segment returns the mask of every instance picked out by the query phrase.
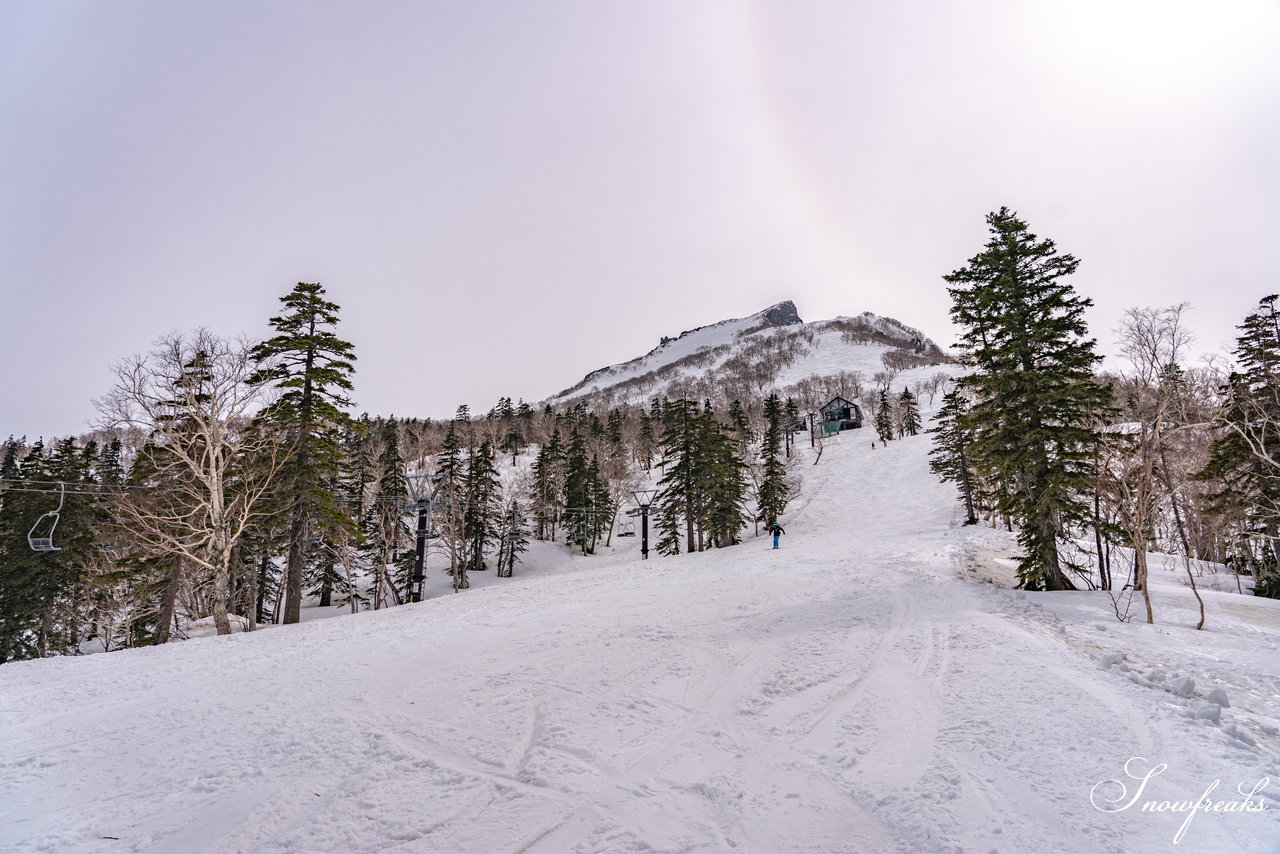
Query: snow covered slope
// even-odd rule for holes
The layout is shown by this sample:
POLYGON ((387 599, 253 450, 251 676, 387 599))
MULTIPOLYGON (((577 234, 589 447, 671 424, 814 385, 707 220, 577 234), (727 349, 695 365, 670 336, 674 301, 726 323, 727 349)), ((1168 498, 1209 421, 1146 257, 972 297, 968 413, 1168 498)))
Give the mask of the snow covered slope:
POLYGON ((727 389, 730 396, 773 387, 783 389, 809 377, 855 372, 868 380, 885 369, 884 354, 896 356, 901 368, 935 365, 947 358, 940 349, 920 331, 892 319, 870 314, 806 323, 800 319, 795 304, 787 300, 749 316, 700 327, 663 340, 653 351, 630 361, 597 370, 547 401, 556 405, 582 400, 597 406, 609 407, 625 403, 646 403, 654 397, 713 397, 727 389))
MULTIPOLYGON (((998 531, 955 527, 953 492, 928 475, 924 435, 874 449, 855 431, 830 442, 787 516, 782 550, 772 551, 763 537, 720 551, 640 562, 631 548, 570 573, 513 582, 385 611, 110 655, 25 662, 0 666, 0 851, 244 854, 398 852, 1127 852, 1275 852, 1280 835, 1277 715, 1280 603, 1211 594, 1209 632, 1194 632, 1181 611, 1159 627, 1116 623, 1104 594, 1023 594, 975 580, 996 571, 1011 542, 998 531), (1199 813, 1174 846, 1183 813, 1097 810, 1122 796, 1110 779, 1136 786, 1123 769, 1168 766, 1149 781, 1141 800, 1195 800, 1217 779, 1221 801, 1270 774, 1261 812, 1199 813), (1121 667, 1115 655, 1129 654, 1128 664, 1195 678, 1183 693, 1121 667), (1227 689, 1230 706, 1207 702, 1215 686, 1227 689)), ((1180 596, 1172 587, 1158 591, 1158 604, 1180 596)))

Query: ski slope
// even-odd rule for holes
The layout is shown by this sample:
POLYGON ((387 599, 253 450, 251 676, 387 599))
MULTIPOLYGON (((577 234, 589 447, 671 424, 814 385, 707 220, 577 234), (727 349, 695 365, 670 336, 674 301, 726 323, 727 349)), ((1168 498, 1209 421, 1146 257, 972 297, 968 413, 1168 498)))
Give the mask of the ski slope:
MULTIPOLYGON (((1195 815, 1177 846, 1172 841, 1186 814, 1095 810, 1089 792, 1135 757, 1168 765, 1146 788, 1153 799, 1195 799, 1217 778, 1220 798, 1277 771, 1277 696, 1277 604, 1225 594, 1210 598, 1210 633, 1195 633, 1177 621, 1156 628, 1115 622, 1104 594, 1024 594, 975 580, 998 571, 1005 534, 955 526, 953 492, 928 475, 924 435, 872 450, 866 430, 831 440, 788 513, 783 548, 773 552, 764 537, 705 554, 638 561, 635 543, 609 559, 576 561, 579 571, 522 579, 386 611, 122 653, 0 666, 0 851, 136 853, 419 852, 1274 852, 1280 849, 1280 808, 1275 781, 1259 795, 1263 811, 1195 815), (1141 683, 1117 665, 1098 667, 1100 649, 1182 668, 1198 682, 1190 698, 1141 683), (1217 721, 1188 717, 1215 685, 1228 685, 1232 700, 1217 721)), ((1169 583, 1157 607, 1182 595, 1169 583)))

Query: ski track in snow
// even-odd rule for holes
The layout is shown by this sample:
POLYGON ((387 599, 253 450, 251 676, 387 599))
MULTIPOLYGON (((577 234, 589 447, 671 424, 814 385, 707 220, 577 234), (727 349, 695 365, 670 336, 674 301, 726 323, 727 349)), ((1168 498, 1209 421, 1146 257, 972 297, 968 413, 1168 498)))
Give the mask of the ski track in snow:
MULTIPOLYGON (((1186 717, 1168 696, 1096 667, 1096 644, 1041 605, 1055 601, 961 579, 994 532, 955 527, 953 492, 927 474, 925 435, 872 450, 862 430, 829 443, 818 466, 808 466, 779 551, 764 537, 701 555, 579 564, 585 571, 512 582, 418 605, 265 632, 99 656, 5 665, 0 671, 0 850, 19 852, 487 852, 1017 852, 1280 851, 1280 803, 1261 814, 1198 815, 1180 847, 1171 843, 1183 815, 1104 814, 1089 806, 1089 789, 1138 755, 1170 764, 1158 781, 1161 798, 1194 798, 1216 777, 1228 787, 1275 773, 1275 738, 1252 747, 1186 717)), ((1260 676, 1247 684, 1261 710, 1276 688, 1260 676)))

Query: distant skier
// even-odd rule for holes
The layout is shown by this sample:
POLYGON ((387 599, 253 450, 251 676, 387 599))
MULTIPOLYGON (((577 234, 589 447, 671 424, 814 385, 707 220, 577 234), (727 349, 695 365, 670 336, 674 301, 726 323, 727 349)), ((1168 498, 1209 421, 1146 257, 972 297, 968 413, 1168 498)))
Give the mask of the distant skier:
POLYGON ((779 549, 779 540, 780 536, 785 534, 785 530, 776 522, 769 529, 773 539, 773 549, 779 549))

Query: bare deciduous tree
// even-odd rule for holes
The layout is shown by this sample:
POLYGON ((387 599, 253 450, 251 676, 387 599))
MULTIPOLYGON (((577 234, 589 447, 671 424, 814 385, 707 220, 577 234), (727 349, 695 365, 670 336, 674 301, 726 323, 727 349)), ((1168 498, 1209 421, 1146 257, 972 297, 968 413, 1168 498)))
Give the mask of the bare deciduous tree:
POLYGON ((277 438, 257 429, 252 420, 270 394, 264 387, 251 387, 244 381, 258 366, 249 354, 250 345, 243 339, 223 339, 202 328, 190 336, 171 334, 159 340, 152 352, 127 358, 116 366, 117 385, 104 397, 95 401, 105 426, 132 428, 145 440, 142 489, 126 491, 120 506, 138 545, 182 560, 180 564, 201 571, 212 590, 207 598, 219 634, 231 633, 227 609, 233 553, 242 535, 264 506, 262 500, 285 453, 277 438))
MULTIPOLYGON (((1159 467, 1165 465, 1167 434, 1176 427, 1169 418, 1179 396, 1180 360, 1193 339, 1183 325, 1182 317, 1189 305, 1183 304, 1157 308, 1132 308, 1127 310, 1117 330, 1120 352, 1131 362, 1132 370, 1123 376, 1126 409, 1134 420, 1133 429, 1134 454, 1128 475, 1121 480, 1122 493, 1127 500, 1126 527, 1135 556, 1134 585, 1143 595, 1148 624, 1154 622, 1148 580, 1147 551, 1152 539, 1152 526, 1159 497, 1157 478, 1159 467)), ((1199 600, 1193 576, 1187 568, 1192 588, 1199 600)), ((1203 626, 1204 614, 1202 601, 1199 628, 1203 626)), ((1174 515, 1180 520, 1175 496, 1174 515)))

